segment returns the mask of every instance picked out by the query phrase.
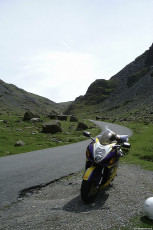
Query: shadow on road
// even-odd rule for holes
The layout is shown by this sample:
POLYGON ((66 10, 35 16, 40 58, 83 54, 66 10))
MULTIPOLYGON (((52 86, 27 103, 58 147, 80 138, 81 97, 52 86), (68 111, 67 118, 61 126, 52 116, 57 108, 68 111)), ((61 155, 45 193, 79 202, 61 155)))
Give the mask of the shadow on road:
POLYGON ((100 191, 99 191, 98 195, 94 202, 90 204, 86 204, 81 200, 81 196, 79 195, 74 198, 68 202, 68 203, 64 205, 63 210, 69 212, 81 213, 82 212, 88 212, 92 210, 107 209, 109 209, 105 203, 107 200, 109 196, 110 195, 106 193, 106 190, 102 190, 100 191))

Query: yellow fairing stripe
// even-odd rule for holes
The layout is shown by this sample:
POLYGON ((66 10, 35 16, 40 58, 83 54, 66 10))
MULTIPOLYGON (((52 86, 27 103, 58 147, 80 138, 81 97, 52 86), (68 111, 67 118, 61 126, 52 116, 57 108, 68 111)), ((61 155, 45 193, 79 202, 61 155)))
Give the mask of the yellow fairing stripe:
POLYGON ((88 180, 90 176, 96 167, 95 166, 91 166, 91 167, 87 169, 83 177, 83 180, 88 180))
POLYGON ((99 140, 97 137, 95 142, 96 144, 99 140))

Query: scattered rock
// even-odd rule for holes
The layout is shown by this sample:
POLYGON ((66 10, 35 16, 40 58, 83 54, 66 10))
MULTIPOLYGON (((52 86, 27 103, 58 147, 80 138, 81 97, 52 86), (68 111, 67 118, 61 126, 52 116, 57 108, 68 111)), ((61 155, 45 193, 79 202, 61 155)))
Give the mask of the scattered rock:
POLYGON ((71 133, 69 132, 65 132, 65 134, 69 135, 71 133))
POLYGON ((3 123, 8 124, 9 124, 9 122, 5 120, 3 120, 3 123))
POLYGON ((25 144, 22 140, 18 140, 15 144, 16 148, 18 146, 24 146, 25 144))
POLYGON ((14 121, 17 123, 21 123, 21 121, 19 120, 14 121))
POLYGON ((17 129, 15 130, 21 132, 23 130, 21 129, 17 129))
POLYGON ((51 121, 43 124, 42 128, 42 132, 45 133, 49 133, 54 134, 60 132, 62 132, 62 128, 60 122, 55 120, 56 121, 51 121))
POLYGON ((39 122, 40 120, 40 118, 34 118, 36 117, 32 118, 31 117, 30 121, 36 123, 34 122, 39 122))
POLYGON ((50 139, 54 142, 58 143, 62 143, 62 141, 60 141, 60 140, 56 138, 54 138, 50 139))
POLYGON ((39 133, 37 132, 39 131, 31 131, 30 133, 34 135, 39 133))

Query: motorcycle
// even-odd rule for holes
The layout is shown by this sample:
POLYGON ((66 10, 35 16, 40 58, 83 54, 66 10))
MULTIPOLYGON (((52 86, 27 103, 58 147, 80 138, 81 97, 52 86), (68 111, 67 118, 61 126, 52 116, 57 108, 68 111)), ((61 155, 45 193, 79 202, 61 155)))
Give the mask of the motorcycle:
POLYGON ((128 135, 117 135, 112 131, 109 129, 107 129, 100 135, 95 138, 92 138, 90 132, 84 131, 83 134, 84 136, 89 137, 92 141, 87 147, 86 151, 86 155, 85 174, 84 172, 81 188, 81 196, 82 200, 86 203, 90 203, 94 201, 100 189, 103 189, 107 187, 113 180, 117 173, 117 171, 119 163, 119 158, 124 155, 122 148, 130 148, 130 143, 128 143, 128 135))

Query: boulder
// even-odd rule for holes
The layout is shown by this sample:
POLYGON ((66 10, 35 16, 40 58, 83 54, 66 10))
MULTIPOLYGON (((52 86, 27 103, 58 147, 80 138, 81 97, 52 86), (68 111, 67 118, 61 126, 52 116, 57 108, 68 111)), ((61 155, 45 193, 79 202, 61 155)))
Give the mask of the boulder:
POLYGON ((54 134, 60 132, 62 132, 62 128, 60 122, 55 120, 56 121, 51 121, 43 124, 42 127, 42 132, 45 133, 49 133, 54 134))
POLYGON ((96 120, 102 120, 102 117, 98 115, 96 116, 96 120))
POLYGON ((67 121, 67 115, 58 115, 58 120, 65 121, 67 121))
POLYGON ((29 111, 27 111, 24 115, 24 120, 31 120, 33 118, 40 118, 39 114, 35 112, 29 111))
POLYGON ((79 122, 77 127, 76 130, 76 131, 80 131, 88 129, 88 127, 85 123, 81 122, 79 122))
POLYGON ((18 146, 24 146, 25 144, 22 140, 18 140, 15 144, 16 148, 18 146))
POLYGON ((74 115, 71 115, 70 118, 70 122, 78 122, 78 118, 74 115))

